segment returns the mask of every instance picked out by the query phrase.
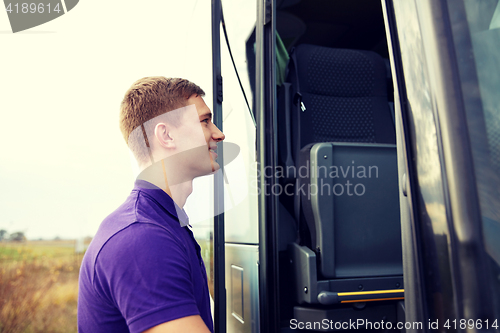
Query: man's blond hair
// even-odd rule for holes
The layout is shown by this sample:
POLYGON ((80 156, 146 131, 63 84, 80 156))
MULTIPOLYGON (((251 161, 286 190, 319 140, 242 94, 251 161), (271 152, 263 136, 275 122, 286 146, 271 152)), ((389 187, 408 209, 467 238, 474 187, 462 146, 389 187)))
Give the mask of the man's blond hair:
MULTIPOLYGON (((189 98, 194 95, 205 96, 204 91, 197 85, 185 79, 177 78, 167 78, 158 76, 156 77, 147 77, 137 80, 127 91, 121 104, 119 122, 121 131, 124 138, 139 164, 146 164, 150 159, 150 152, 147 148, 149 145, 147 137, 154 131, 157 121, 148 121, 161 115, 173 110, 186 106, 189 98)), ((174 126, 178 126, 181 119, 177 118, 170 118, 170 125, 174 126)))

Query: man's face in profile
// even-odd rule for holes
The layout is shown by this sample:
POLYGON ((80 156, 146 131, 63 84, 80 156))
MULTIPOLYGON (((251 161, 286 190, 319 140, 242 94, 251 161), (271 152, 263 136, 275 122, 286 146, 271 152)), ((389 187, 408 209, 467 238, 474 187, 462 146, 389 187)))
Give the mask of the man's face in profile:
POLYGON ((212 113, 200 95, 193 95, 188 100, 188 105, 195 106, 185 108, 184 114, 180 125, 177 129, 173 131, 172 135, 177 136, 177 140, 176 149, 179 155, 179 167, 185 168, 185 172, 192 178, 209 174, 217 171, 220 167, 216 161, 217 155, 216 150, 217 148, 216 143, 224 139, 224 135, 212 122, 212 113))

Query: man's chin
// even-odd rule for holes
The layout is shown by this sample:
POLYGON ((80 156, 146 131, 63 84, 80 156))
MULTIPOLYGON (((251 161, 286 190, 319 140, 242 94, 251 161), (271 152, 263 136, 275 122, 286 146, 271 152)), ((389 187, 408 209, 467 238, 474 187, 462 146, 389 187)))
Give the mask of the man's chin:
POLYGON ((211 162, 211 170, 205 175, 211 175, 215 174, 220 170, 220 166, 217 162, 213 162, 212 164, 211 162))
POLYGON ((217 173, 220 169, 220 165, 218 163, 214 162, 215 163, 210 163, 210 165, 205 168, 205 167, 196 174, 193 178, 204 177, 204 176, 213 175, 217 173))
POLYGON ((216 162, 214 162, 212 166, 212 172, 209 174, 214 174, 218 172, 220 169, 220 165, 216 162))

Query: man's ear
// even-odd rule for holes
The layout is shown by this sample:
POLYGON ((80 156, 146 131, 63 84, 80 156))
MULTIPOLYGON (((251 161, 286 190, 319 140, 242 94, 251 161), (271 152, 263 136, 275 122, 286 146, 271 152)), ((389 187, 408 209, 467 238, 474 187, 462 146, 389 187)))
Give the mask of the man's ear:
POLYGON ((175 148, 176 144, 170 126, 164 123, 159 123, 155 126, 155 130, 154 133, 156 138, 161 146, 167 149, 171 149, 175 148))

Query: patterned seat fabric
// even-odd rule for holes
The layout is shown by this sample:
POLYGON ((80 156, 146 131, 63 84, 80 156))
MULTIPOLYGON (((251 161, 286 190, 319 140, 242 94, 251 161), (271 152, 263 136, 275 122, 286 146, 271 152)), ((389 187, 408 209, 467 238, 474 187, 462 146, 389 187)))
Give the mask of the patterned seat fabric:
POLYGON ((378 54, 370 51, 365 51, 342 49, 334 49, 305 44, 301 44, 296 48, 293 55, 295 66, 291 65, 289 79, 292 84, 292 97, 297 91, 302 95, 305 111, 298 108, 292 108, 292 136, 294 141, 293 146, 300 150, 305 144, 316 142, 358 142, 395 144, 395 130, 387 95, 387 74, 385 62, 378 54))

